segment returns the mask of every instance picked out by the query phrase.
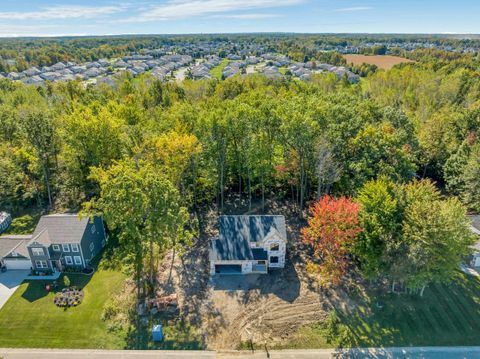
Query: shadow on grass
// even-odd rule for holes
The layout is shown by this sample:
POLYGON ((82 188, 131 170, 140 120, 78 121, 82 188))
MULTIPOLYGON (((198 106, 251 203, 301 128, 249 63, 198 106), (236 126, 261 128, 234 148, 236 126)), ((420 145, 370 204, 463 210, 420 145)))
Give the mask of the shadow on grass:
POLYGON ((70 281, 70 286, 74 286, 82 290, 91 280, 92 276, 82 274, 74 273, 64 273, 56 280, 43 280, 27 281, 27 287, 22 296, 22 297, 30 302, 34 302, 47 296, 49 293, 46 289, 46 285, 53 285, 53 290, 50 292, 56 293, 60 291, 67 286, 64 285, 64 276, 68 277, 70 281), (54 285, 56 282, 56 288, 54 285))
POLYGON ((366 297, 352 310, 336 308, 336 312, 338 316, 338 325, 331 333, 333 337, 340 338, 334 344, 340 347, 381 347, 404 346, 463 346, 479 344, 478 334, 480 330, 480 281, 476 278, 461 276, 450 284, 432 284, 427 287, 423 296, 406 294, 388 294, 377 292, 368 292, 366 297))

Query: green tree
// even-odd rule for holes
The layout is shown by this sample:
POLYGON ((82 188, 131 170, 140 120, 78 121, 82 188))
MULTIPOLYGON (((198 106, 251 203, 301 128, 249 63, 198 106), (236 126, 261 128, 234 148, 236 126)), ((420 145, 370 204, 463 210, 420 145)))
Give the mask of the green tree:
POLYGON ((462 259, 471 252, 470 247, 474 242, 465 208, 456 198, 441 199, 440 194, 431 182, 423 181, 405 185, 402 201, 404 206, 403 235, 403 240, 407 248, 406 257, 399 259, 405 261, 408 265, 408 274, 406 278, 406 285, 413 290, 420 290, 420 296, 428 284, 434 282, 449 282, 458 269, 462 259))
POLYGON ((109 228, 119 234, 120 242, 128 259, 134 267, 134 274, 137 285, 137 295, 141 294, 141 284, 146 260, 151 285, 154 286, 155 262, 155 252, 161 255, 173 247, 189 246, 191 237, 187 238, 181 234, 186 234, 185 227, 189 219, 188 211, 181 204, 178 191, 167 178, 150 163, 143 161, 122 160, 116 163, 108 169, 95 168, 92 172, 92 179, 98 181, 101 189, 99 198, 86 204, 85 208, 87 213, 98 211, 103 215, 109 228))
POLYGON ((52 178, 57 166, 57 157, 59 150, 57 132, 57 124, 52 114, 46 108, 36 107, 23 107, 20 111, 20 126, 24 137, 29 145, 34 149, 41 172, 47 194, 48 203, 50 207, 53 205, 53 191, 52 178))
POLYGON ((367 278, 378 278, 389 272, 391 261, 395 261, 395 249, 399 240, 401 239, 401 222, 402 218, 398 203, 395 185, 390 179, 383 177, 376 180, 367 182, 359 192, 356 199, 360 206, 359 218, 362 231, 353 244, 351 249, 352 253, 360 263, 361 270, 367 278))

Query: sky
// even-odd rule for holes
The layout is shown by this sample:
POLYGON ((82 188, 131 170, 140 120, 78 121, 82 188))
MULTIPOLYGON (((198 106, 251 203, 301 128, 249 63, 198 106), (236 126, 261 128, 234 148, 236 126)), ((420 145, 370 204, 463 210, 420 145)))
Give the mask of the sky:
POLYGON ((235 33, 258 32, 337 33, 435 33, 480 34, 480 0, 296 0, 89 0, 0 0, 0 37, 41 36, 147 34, 235 33))

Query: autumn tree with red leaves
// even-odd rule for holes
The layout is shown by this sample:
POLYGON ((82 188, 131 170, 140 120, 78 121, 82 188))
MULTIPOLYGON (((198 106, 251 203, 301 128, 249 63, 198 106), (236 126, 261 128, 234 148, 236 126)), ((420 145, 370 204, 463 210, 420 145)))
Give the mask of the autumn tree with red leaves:
POLYGON ((309 212, 308 226, 302 229, 302 239, 305 244, 312 248, 314 258, 307 263, 307 269, 311 272, 317 273, 320 277, 320 283, 325 286, 332 285, 338 285, 345 274, 348 266, 347 247, 362 230, 359 224, 359 205, 350 198, 344 197, 334 198, 327 195, 322 197, 319 201, 310 207, 309 212))

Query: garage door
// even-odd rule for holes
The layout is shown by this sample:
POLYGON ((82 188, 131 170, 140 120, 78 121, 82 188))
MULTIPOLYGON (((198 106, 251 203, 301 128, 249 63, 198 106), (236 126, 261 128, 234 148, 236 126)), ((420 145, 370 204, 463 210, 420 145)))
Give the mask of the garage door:
POLYGON ((7 268, 7 270, 29 270, 32 266, 31 261, 29 260, 25 260, 17 259, 19 260, 8 259, 4 259, 4 262, 7 268))
POLYGON ((215 272, 218 274, 240 274, 242 273, 242 269, 241 265, 215 265, 215 272))

